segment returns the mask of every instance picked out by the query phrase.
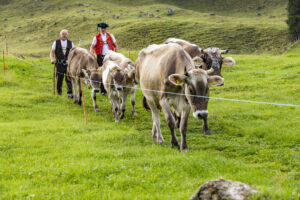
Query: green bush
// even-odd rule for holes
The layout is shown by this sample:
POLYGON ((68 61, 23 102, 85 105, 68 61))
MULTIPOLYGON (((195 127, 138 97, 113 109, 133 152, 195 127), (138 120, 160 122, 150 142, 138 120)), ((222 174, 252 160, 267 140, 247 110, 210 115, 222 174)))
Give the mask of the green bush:
POLYGON ((296 40, 299 38, 300 32, 300 0, 289 0, 288 5, 288 16, 287 25, 288 23, 290 33, 292 37, 292 39, 296 40))

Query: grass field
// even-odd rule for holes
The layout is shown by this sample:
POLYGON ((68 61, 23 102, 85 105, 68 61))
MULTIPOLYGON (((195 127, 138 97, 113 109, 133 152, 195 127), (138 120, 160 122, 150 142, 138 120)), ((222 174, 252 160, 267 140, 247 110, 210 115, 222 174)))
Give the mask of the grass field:
MULTIPOLYGON (((188 199, 201 184, 212 179, 223 178, 241 181, 253 186, 263 193, 257 199, 300 199, 300 156, 299 152, 300 148, 300 109, 295 107, 285 107, 218 100, 210 100, 209 107, 210 116, 208 120, 212 135, 206 136, 202 134, 201 122, 190 116, 187 137, 189 152, 183 153, 171 148, 169 142, 169 133, 166 123, 162 120, 162 131, 167 143, 158 146, 151 136, 151 113, 145 111, 141 105, 141 91, 137 96, 137 109, 138 117, 131 117, 128 105, 125 119, 116 124, 112 115, 107 97, 98 97, 99 113, 94 113, 89 89, 84 90, 87 103, 88 125, 84 123, 83 109, 64 97, 53 97, 52 92, 52 68, 48 58, 32 59, 26 60, 41 66, 35 67, 9 56, 6 61, 7 65, 6 76, 0 75, 0 199, 188 199)), ((225 67, 223 74, 226 82, 224 86, 211 88, 211 96, 292 104, 300 105, 300 76, 290 75, 256 74, 252 72, 300 73, 299 45, 295 45, 289 52, 281 56, 267 55, 231 55, 238 61, 235 67, 225 67)), ((131 56, 136 57, 137 52, 132 52, 131 56)))
POLYGON ((248 54, 258 54, 268 52, 274 54, 278 54, 286 51, 290 44, 286 22, 287 16, 286 8, 287 0, 217 0, 213 1, 205 0, 172 1, 168 0, 141 0, 137 1, 119 0, 100 1, 96 0, 87 0, 80 3, 88 3, 89 7, 78 6, 78 2, 54 0, 28 0, 16 1, 0 0, 0 35, 2 40, 7 35, 10 52, 32 56, 44 57, 49 54, 52 42, 58 38, 60 29, 67 28, 70 32, 69 37, 77 46, 79 38, 83 40, 80 44, 86 48, 90 46, 93 37, 96 33, 96 24, 102 21, 108 21, 111 26, 109 31, 113 33, 122 48, 127 49, 138 50, 150 44, 163 42, 169 37, 177 37, 191 41, 204 48, 212 46, 231 49, 231 53, 248 54), (154 13, 162 18, 149 17, 139 11, 154 13), (172 16, 167 16, 167 8, 173 8, 176 13, 172 16), (120 19, 113 18, 115 14, 120 15, 120 19))

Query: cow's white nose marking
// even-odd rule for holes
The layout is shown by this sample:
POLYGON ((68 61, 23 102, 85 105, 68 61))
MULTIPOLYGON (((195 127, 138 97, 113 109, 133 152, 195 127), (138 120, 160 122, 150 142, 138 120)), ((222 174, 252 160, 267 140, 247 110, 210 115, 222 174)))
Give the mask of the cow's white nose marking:
POLYGON ((200 110, 193 112, 193 117, 197 118, 198 119, 201 117, 207 117, 209 113, 208 112, 207 110, 201 110, 199 111, 200 110))

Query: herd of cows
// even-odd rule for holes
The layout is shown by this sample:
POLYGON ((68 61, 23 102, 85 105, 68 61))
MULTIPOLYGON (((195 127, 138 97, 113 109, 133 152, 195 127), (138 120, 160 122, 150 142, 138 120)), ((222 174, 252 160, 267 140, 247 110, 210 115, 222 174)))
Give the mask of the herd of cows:
POLYGON ((111 103, 111 107, 116 123, 124 117, 127 95, 131 94, 132 115, 136 117, 135 105, 136 87, 139 83, 143 94, 143 107, 151 110, 153 123, 152 136, 156 138, 158 143, 163 143, 164 139, 160 129, 160 111, 162 110, 171 133, 171 146, 180 148, 181 151, 188 151, 186 140, 187 124, 190 111, 192 109, 194 118, 203 119, 203 128, 204 134, 210 134, 207 123, 208 112, 207 107, 209 99, 209 85, 214 86, 220 86, 224 85, 224 80, 221 74, 222 65, 233 66, 235 63, 234 59, 230 57, 224 58, 220 55, 228 52, 228 50, 221 50, 218 48, 208 48, 204 50, 196 45, 184 40, 173 38, 169 38, 162 44, 157 45, 153 44, 141 50, 135 63, 120 53, 111 51, 105 56, 102 67, 98 68, 96 60, 92 54, 88 50, 78 47, 71 48, 68 58, 68 66, 67 73, 72 80, 73 88, 73 98, 75 103, 81 104, 81 89, 80 78, 83 78, 85 84, 92 90, 91 94, 95 111, 99 111, 96 101, 96 95, 100 90, 100 84, 103 83, 111 103), (175 128, 179 128, 181 136, 181 144, 179 145, 175 132, 175 128))

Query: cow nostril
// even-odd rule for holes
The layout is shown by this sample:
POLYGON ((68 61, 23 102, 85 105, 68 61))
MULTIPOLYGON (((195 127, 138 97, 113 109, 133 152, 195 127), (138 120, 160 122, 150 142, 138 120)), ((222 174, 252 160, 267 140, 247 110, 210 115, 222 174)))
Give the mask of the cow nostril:
POLYGON ((197 117, 199 118, 203 118, 202 117, 201 113, 198 113, 197 117))
POLYGON ((97 88, 95 89, 94 90, 95 93, 99 93, 100 91, 101 90, 97 88))
POLYGON ((117 87, 117 90, 120 91, 122 90, 122 87, 117 87))

